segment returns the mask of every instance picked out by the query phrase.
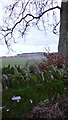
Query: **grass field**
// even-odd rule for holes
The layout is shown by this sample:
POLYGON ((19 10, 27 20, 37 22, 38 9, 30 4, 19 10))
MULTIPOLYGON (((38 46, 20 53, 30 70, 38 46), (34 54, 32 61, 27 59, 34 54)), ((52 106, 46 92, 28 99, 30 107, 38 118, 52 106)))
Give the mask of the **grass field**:
POLYGON ((0 58, 0 68, 2 68, 2 58, 0 58))
POLYGON ((21 64, 19 65, 23 65, 28 61, 30 60, 24 57, 13 57, 15 58, 11 57, 13 58, 2 58, 2 67, 5 66, 9 65, 10 64, 12 66, 21 64))
POLYGON ((10 64, 11 66, 20 65, 21 67, 27 63, 28 62, 30 64, 32 64, 35 63, 33 64, 38 63, 43 59, 39 57, 32 58, 31 56, 30 58, 26 57, 10 57, 12 58, 8 57, 8 58, 4 58, 0 59, 2 66, 1 64, 2 67, 7 66, 10 64))

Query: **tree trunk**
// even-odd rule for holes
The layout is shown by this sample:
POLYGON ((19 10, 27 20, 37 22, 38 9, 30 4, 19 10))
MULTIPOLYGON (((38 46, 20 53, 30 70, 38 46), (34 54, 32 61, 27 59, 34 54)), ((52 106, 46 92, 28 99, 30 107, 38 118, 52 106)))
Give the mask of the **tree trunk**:
POLYGON ((59 42, 58 49, 58 53, 65 56, 66 57, 65 61, 68 62, 68 2, 65 2, 62 0, 60 14, 60 31, 59 42))

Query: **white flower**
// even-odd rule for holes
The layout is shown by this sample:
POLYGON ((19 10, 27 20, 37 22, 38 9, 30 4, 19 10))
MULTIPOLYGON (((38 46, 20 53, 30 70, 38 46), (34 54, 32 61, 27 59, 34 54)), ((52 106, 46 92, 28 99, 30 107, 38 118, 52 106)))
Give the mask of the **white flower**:
POLYGON ((20 100, 17 100, 17 102, 20 102, 20 100))
POLYGON ((16 101, 15 100, 18 102, 20 101, 21 97, 22 96, 14 96, 13 95, 12 100, 16 101))
POLYGON ((9 110, 10 109, 5 110, 8 112, 9 110))
POLYGON ((30 98, 29 102, 30 100, 30 103, 34 103, 33 102, 30 98))

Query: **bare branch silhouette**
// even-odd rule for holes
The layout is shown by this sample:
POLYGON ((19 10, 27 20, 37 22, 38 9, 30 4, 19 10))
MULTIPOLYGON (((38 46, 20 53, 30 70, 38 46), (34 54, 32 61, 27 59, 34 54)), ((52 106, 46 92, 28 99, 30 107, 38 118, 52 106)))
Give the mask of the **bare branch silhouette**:
MULTIPOLYGON (((54 12, 55 14, 54 10, 59 9, 59 10, 62 9, 58 6, 56 0, 54 3, 54 0, 41 0, 43 1, 39 0, 25 0, 27 1, 23 0, 14 0, 13 3, 6 7, 4 22, 4 26, 3 24, 0 28, 0 33, 3 37, 7 46, 11 46, 9 45, 11 40, 13 39, 14 44, 15 42, 15 38, 14 34, 16 34, 15 31, 20 34, 21 34, 22 38, 24 36, 26 32, 28 27, 30 26, 31 28, 31 24, 34 22, 38 29, 40 30, 39 26, 39 22, 42 21, 43 26, 44 30, 46 29, 45 24, 46 17, 45 16, 47 12, 48 14, 51 10, 53 13, 53 17, 55 16, 54 12)), ((59 23, 57 20, 57 24, 55 21, 55 24, 53 26, 53 33, 57 34, 56 33, 56 27, 57 27, 59 23)), ((48 15, 47 13, 47 17, 49 17, 48 15)))

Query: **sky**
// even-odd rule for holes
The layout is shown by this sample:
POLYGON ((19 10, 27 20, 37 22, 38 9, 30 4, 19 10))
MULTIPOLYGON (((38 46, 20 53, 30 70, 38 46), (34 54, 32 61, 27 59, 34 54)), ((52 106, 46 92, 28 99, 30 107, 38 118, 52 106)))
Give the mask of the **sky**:
MULTIPOLYGON (((46 34, 44 30, 40 31, 36 29, 38 28, 35 27, 31 28, 28 32, 28 33, 24 39, 18 38, 20 39, 16 41, 19 41, 15 44, 12 44, 12 46, 13 52, 9 52, 5 44, 3 46, 1 42, 0 43, 0 56, 10 56, 22 53, 37 52, 47 52, 46 49, 50 51, 51 52, 57 52, 58 50, 58 46, 59 36, 54 34, 53 33, 48 31, 47 30, 46 34)), ((1 3, 7 4, 8 2, 8 0, 3 1, 5 0, 0 0, 0 12, 1 10, 0 17, 0 23, 2 22, 3 10, 3 4, 1 3)), ((60 18, 60 13, 61 12, 57 11, 58 17, 59 20, 60 18)))

